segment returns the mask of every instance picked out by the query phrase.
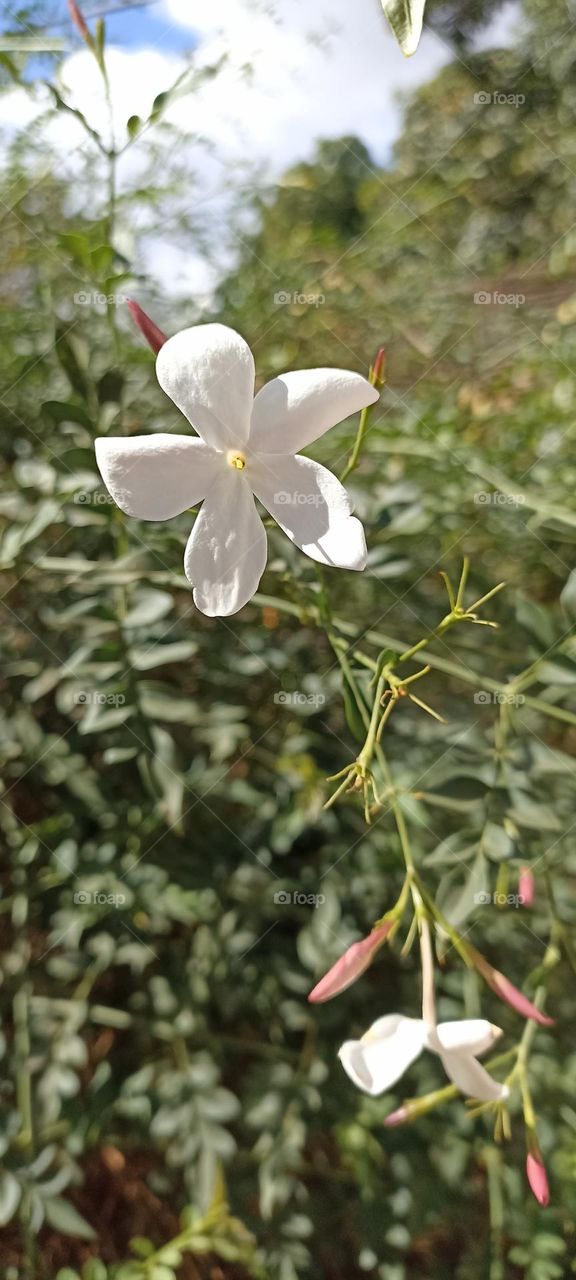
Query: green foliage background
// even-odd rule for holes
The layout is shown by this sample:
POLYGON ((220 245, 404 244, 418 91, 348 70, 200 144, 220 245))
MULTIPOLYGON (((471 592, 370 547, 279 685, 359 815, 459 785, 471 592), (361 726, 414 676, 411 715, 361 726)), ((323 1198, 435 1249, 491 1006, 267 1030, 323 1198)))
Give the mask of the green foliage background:
MULTIPOLYGON (((183 428, 154 378, 153 358, 120 309, 80 307, 77 291, 132 292, 168 333, 199 318, 194 309, 155 298, 119 246, 118 229, 145 210, 156 227, 185 184, 161 102, 150 130, 130 129, 150 179, 97 209, 77 208, 57 170, 34 183, 42 148, 33 134, 12 143, 2 175, 1 474, 3 661, 0 931, 3 1016, 1 1232, 5 1280, 172 1280, 173 1276, 369 1277, 545 1280, 573 1274, 575 1190, 574 972, 570 965, 576 862, 573 831, 576 725, 574 375, 576 351, 574 84, 576 34, 568 7, 526 0, 524 36, 516 48, 473 53, 467 37, 495 6, 434 6, 430 16, 458 50, 450 66, 406 101, 403 131, 390 167, 380 171, 358 138, 322 142, 313 161, 295 167, 273 191, 254 190, 252 232, 210 315, 240 330, 253 347, 260 381, 286 369, 327 364, 366 370, 378 346, 388 346, 388 385, 370 422, 360 467, 348 481, 369 534, 370 562, 366 574, 324 573, 337 633, 376 657, 383 645, 400 651, 434 628, 447 609, 440 569, 457 578, 463 554, 471 556, 470 599, 506 578, 507 588, 487 609, 500 630, 465 626, 430 647, 426 697, 448 720, 443 726, 407 705, 390 721, 386 747, 418 864, 446 912, 519 986, 537 970, 552 935, 559 950, 547 984, 554 1029, 537 1029, 529 1070, 552 1189, 552 1207, 542 1211, 527 1191, 522 1116, 515 1114, 511 1143, 495 1148, 489 1119, 471 1118, 460 1097, 408 1127, 386 1131, 382 1118, 403 1099, 441 1087, 437 1062, 424 1056, 390 1097, 370 1101, 355 1092, 335 1060, 338 1044, 389 1010, 418 1014, 418 956, 387 950, 362 980, 332 1004, 311 1009, 305 997, 318 976, 395 901, 403 875, 397 832, 386 809, 368 830, 354 800, 325 812, 326 775, 343 767, 360 748, 322 618, 318 572, 273 528, 262 595, 232 620, 208 620, 195 611, 181 565, 190 515, 157 527, 125 519, 108 500, 94 465, 95 435, 183 428), (537 889, 534 909, 475 904, 477 888, 513 895, 522 865, 534 866, 537 889), (520 105, 474 102, 475 93, 524 96, 520 105), (518 304, 474 302, 477 293, 524 296, 518 304), (279 692, 320 695, 325 701, 285 705, 279 692), (278 293, 316 298, 314 303, 274 301, 278 293), (502 701, 511 679, 524 701, 502 701)), ((523 1026, 449 950, 438 987, 441 1017, 489 1015, 515 1044, 523 1026)), ((350 451, 357 424, 348 421, 319 442, 313 455, 339 472, 350 451)), ((102 160, 96 143, 85 152, 85 181, 98 179, 102 160)), ((178 232, 196 248, 208 229, 181 218, 178 232)), ((2 55, 6 87, 26 72, 23 61, 2 55)))

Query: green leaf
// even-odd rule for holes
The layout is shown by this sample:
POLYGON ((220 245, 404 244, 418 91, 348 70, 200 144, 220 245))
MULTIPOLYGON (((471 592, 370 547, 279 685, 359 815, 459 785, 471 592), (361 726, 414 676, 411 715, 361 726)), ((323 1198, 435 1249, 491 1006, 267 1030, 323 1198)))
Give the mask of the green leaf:
POLYGON ((553 645, 556 638, 556 634, 551 615, 549 610, 524 596, 519 594, 516 607, 516 613, 517 619, 521 626, 535 637, 544 650, 550 649, 553 645))
POLYGON ((112 369, 107 371, 97 383, 97 393, 99 404, 109 403, 120 404, 122 393, 125 382, 124 376, 118 369, 112 369))
POLYGON ((366 736, 366 729, 355 698, 348 681, 344 677, 343 686, 343 696, 345 716, 348 727, 354 738, 360 742, 363 742, 366 736))
POLYGON ((124 624, 126 628, 147 627, 167 616, 173 606, 173 596, 167 592, 151 589, 143 589, 134 593, 134 604, 125 617, 124 624))
POLYGON ((135 1237, 130 1240, 129 1246, 132 1252, 140 1258, 149 1258, 155 1251, 155 1246, 150 1240, 144 1237, 135 1237))
POLYGON ((197 652, 198 646, 194 641, 184 640, 170 644, 151 644, 145 647, 130 649, 129 655, 132 666, 137 670, 142 671, 150 670, 165 664, 179 662, 190 658, 197 652))
POLYGON ((131 140, 136 137, 143 127, 143 120, 137 115, 133 115, 128 119, 126 127, 129 136, 131 140))
POLYGON ((514 842, 502 826, 490 821, 485 826, 482 838, 482 847, 487 856, 494 861, 499 861, 511 857, 514 853, 514 842))
POLYGON ((406 57, 413 55, 417 49, 422 30, 425 5, 425 0, 381 0, 383 9, 402 51, 406 57))
POLYGON ((51 421, 56 423, 69 422, 76 423, 91 428, 92 424, 91 420, 85 409, 81 406, 69 401, 66 402, 54 400, 44 401, 41 407, 41 412, 47 416, 51 421))
POLYGON ((95 52, 97 60, 101 68, 104 68, 104 60, 106 37, 106 32, 105 23, 103 18, 97 18, 95 25, 95 52))
POLYGON ((141 709, 147 717, 153 720, 193 725, 198 723, 198 708, 196 702, 191 699, 154 688, 142 688, 141 699, 141 709))
POLYGON ((12 1219, 20 1201, 21 1195, 21 1186, 17 1179, 9 1171, 5 1171, 0 1174, 0 1227, 4 1226, 12 1219))
POLYGON ((56 1197, 45 1201, 45 1213, 48 1223, 58 1231, 66 1235, 73 1236, 88 1240, 94 1239, 96 1235, 95 1231, 70 1202, 60 1197, 56 1197))
MULTIPOLYGON (((464 883, 456 889, 450 889, 444 898, 443 908, 445 916, 454 927, 460 929, 478 905, 485 902, 489 886, 489 877, 486 859, 480 851, 471 866, 467 868, 464 883)), ((445 887, 450 883, 446 880, 445 887)))
POLYGON ((93 1258, 84 1263, 82 1271, 82 1280, 107 1280, 107 1270, 103 1262, 96 1258, 93 1258))
POLYGON ((90 396, 90 382, 83 366, 85 353, 83 347, 75 336, 69 333, 69 328, 59 323, 56 326, 55 352, 73 390, 85 400, 90 396))
POLYGON ((566 615, 571 622, 576 622, 576 570, 572 570, 560 595, 560 601, 563 609, 566 615))

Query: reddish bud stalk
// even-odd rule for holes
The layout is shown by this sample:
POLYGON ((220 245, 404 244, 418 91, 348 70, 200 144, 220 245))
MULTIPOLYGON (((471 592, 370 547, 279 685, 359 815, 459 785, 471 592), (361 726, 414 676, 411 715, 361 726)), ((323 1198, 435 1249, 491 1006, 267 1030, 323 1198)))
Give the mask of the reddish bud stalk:
POLYGON ((497 995, 523 1017, 532 1019, 544 1026, 553 1026, 554 1020, 543 1013, 499 971, 493 967, 487 959, 473 947, 467 943, 466 952, 470 961, 488 984, 497 995))
POLYGON ((532 907, 535 899, 535 879, 532 871, 526 867, 522 867, 520 873, 518 887, 518 893, 521 904, 526 907, 532 907))
POLYGON ((385 377, 386 347, 380 347, 377 353, 374 361, 371 367, 370 376, 370 380, 374 386, 384 386, 385 377))
POLYGON ((147 315, 137 303, 129 299, 127 304, 133 319, 141 331, 152 350, 157 354, 168 338, 147 315))
POLYGON ((549 1204, 550 1196, 549 1188, 546 1170, 537 1143, 533 1143, 535 1149, 528 1152, 526 1163, 526 1171, 527 1179, 533 1194, 540 1205, 545 1207, 549 1204))
POLYGON ((72 20, 79 33, 87 43, 91 43, 92 39, 91 34, 82 13, 75 0, 68 0, 68 7, 70 14, 72 20))
POLYGON ((386 940, 393 926, 393 920, 387 920, 375 927, 367 937, 351 945, 314 988, 308 997, 309 1002, 320 1003, 328 1000, 339 994, 355 982, 369 966, 378 949, 386 940))

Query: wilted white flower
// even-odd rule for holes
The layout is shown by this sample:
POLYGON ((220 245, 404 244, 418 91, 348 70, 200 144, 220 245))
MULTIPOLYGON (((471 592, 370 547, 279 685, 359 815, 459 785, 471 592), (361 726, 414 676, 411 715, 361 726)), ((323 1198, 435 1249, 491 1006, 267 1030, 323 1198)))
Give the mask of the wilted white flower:
POLYGON ((500 1029, 483 1019, 463 1020, 431 1025, 423 1019, 410 1018, 399 1014, 390 1014, 376 1020, 362 1038, 345 1042, 339 1052, 340 1059, 351 1080, 366 1093, 376 1096, 391 1088, 423 1050, 427 1049, 440 1056, 448 1078, 467 1096, 488 1102, 496 1101, 507 1096, 507 1087, 495 1081, 477 1060, 477 1056, 487 1051, 502 1034, 500 1029))
POLYGON ((162 433, 131 437, 99 438, 96 442, 96 459, 107 489, 123 511, 138 519, 158 521, 168 519, 203 501, 185 551, 184 570, 194 589, 194 604, 208 616, 229 616, 243 607, 257 590, 267 559, 267 537, 254 501, 254 494, 296 545, 321 564, 360 570, 366 565, 366 548, 362 525, 352 514, 352 501, 336 477, 322 466, 298 453, 342 419, 376 401, 379 393, 364 377, 354 372, 332 369, 300 370, 273 379, 254 396, 255 365, 249 347, 240 335, 223 325, 211 324, 185 329, 166 341, 158 353, 156 371, 161 386, 198 432, 198 436, 162 433))

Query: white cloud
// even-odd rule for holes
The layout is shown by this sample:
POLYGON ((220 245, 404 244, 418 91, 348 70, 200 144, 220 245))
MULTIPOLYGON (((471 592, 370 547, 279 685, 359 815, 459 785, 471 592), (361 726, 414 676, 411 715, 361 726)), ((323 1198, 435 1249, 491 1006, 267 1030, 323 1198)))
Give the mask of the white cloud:
POLYGON ((275 172, 312 152, 316 139, 354 133, 366 140, 379 163, 385 160, 399 127, 400 117, 395 98, 398 91, 410 89, 433 75, 450 55, 436 37, 425 33, 416 57, 407 61, 397 47, 377 0, 317 0, 313 7, 305 0, 278 0, 266 9, 255 0, 213 0, 209 6, 190 6, 189 0, 163 0, 164 15, 198 37, 203 58, 209 58, 225 46, 229 52, 229 66, 194 101, 204 127, 211 128, 224 146, 231 143, 230 132, 275 172), (253 76, 246 79, 241 70, 251 63, 253 76))
MULTIPOLYGON (((377 0, 297 0, 210 0, 209 4, 190 6, 190 0, 163 0, 159 12, 170 38, 171 51, 162 50, 161 38, 154 48, 108 49, 108 65, 117 140, 125 138, 126 121, 133 113, 146 118, 156 95, 171 86, 188 62, 185 52, 188 35, 200 64, 209 64, 224 51, 228 61, 217 77, 170 105, 166 116, 190 138, 180 149, 180 158, 190 165, 190 197, 218 227, 220 236, 234 184, 244 167, 258 167, 266 179, 275 178, 289 165, 312 154, 318 139, 356 133, 366 142, 378 163, 385 163, 401 123, 397 93, 411 90, 435 73, 452 55, 436 36, 425 32, 415 58, 405 59, 394 41, 377 0), (203 135, 215 149, 216 159, 197 145, 197 135, 203 135), (175 26, 182 33, 182 56, 173 52, 175 26)), ((215 276, 199 256, 185 255, 171 244, 168 226, 164 235, 156 230, 145 251, 145 267, 167 288, 183 292, 195 287, 205 294, 215 276)), ((100 76, 92 56, 82 48, 64 61, 61 76, 70 100, 104 136, 110 125, 100 76)), ((72 116, 61 113, 44 129, 47 143, 61 158, 63 174, 81 176, 87 137, 72 116)), ((11 130, 28 126, 47 105, 44 96, 32 108, 27 94, 19 89, 0 95, 0 122, 11 130)), ((126 187, 143 173, 143 152, 136 146, 121 160, 120 183, 126 187)), ((230 252, 223 249, 223 266, 230 266, 230 252)))

